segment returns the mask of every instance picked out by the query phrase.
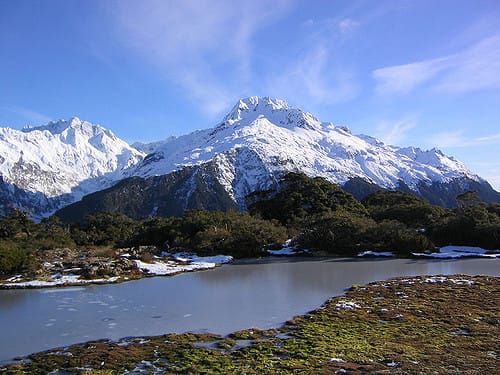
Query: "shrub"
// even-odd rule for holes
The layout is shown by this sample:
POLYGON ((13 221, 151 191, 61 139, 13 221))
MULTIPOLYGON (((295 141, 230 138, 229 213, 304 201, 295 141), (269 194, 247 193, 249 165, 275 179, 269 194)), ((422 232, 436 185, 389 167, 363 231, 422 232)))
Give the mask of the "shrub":
POLYGON ((6 240, 2 240, 0 243, 0 275, 8 275, 21 270, 28 264, 29 259, 27 251, 23 249, 20 245, 12 241, 6 240))
POLYGON ((421 252, 433 248, 435 244, 424 235, 414 228, 408 228, 401 222, 394 220, 385 220, 368 229, 366 236, 366 247, 371 250, 380 251, 391 251, 403 255, 407 255, 413 252, 421 252))
POLYGON ((88 216, 81 227, 77 226, 72 229, 72 235, 77 245, 118 246, 123 246, 129 243, 135 231, 137 223, 136 221, 122 214, 108 213, 99 213, 97 214, 88 216))
POLYGON ((354 216, 367 216, 368 213, 363 205, 350 194, 344 191, 335 184, 330 183, 326 179, 318 177, 314 178, 307 177, 305 174, 289 173, 280 181, 279 188, 275 190, 262 191, 250 194, 248 198, 249 210, 252 215, 258 215, 265 219, 275 219, 289 227, 302 227, 310 223, 312 218, 327 217, 337 211, 349 212, 354 216))
POLYGON ((345 212, 337 212, 329 217, 320 219, 312 223, 298 236, 297 241, 301 247, 311 250, 346 256, 356 255, 359 251, 365 241, 365 234, 368 229, 375 224, 371 219, 364 217, 358 217, 345 212))
POLYGON ((379 222, 385 220, 396 220, 401 222, 408 226, 416 228, 421 227, 426 227, 438 221, 444 216, 449 215, 450 211, 444 208, 427 203, 422 199, 412 194, 396 191, 379 191, 368 196, 361 201, 368 210, 372 218, 379 222))
POLYGON ((429 235, 438 245, 449 245, 447 244, 474 246, 482 247, 488 249, 500 249, 500 205, 495 203, 487 204, 478 204, 456 208, 451 216, 445 218, 430 228, 429 235))

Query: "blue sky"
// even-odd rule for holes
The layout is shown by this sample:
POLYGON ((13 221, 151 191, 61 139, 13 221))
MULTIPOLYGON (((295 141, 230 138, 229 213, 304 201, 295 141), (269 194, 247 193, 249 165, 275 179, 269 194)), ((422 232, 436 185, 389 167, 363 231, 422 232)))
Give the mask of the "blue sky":
POLYGON ((75 116, 105 126, 127 141, 153 141, 215 125, 239 98, 254 95, 278 97, 317 116, 321 120, 349 126, 353 132, 375 136, 391 144, 404 146, 413 145, 426 149, 437 147, 460 160, 500 190, 500 2, 496 0, 396 0, 392 1, 286 0, 221 1, 217 0, 150 1, 108 0, 0 0, 0 126, 19 128, 27 124, 40 125, 52 120, 75 116))

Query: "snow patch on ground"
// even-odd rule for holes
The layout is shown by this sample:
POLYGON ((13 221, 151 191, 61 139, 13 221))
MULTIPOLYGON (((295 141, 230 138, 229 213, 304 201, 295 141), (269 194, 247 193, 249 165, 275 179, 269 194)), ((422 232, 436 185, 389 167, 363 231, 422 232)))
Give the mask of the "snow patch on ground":
POLYGON ((423 257, 437 258, 442 259, 451 259, 467 257, 475 257, 496 258, 500 258, 500 250, 488 250, 481 248, 477 247, 461 246, 447 246, 440 248, 440 252, 428 253, 412 253, 414 256, 423 257))
POLYGON ((299 251, 298 246, 294 245, 292 239, 288 239, 283 245, 281 249, 277 250, 267 250, 268 253, 272 255, 283 256, 289 256, 296 255, 300 253, 305 253, 309 251, 300 250, 299 251))
POLYGON ((97 279, 81 279, 79 275, 66 275, 54 274, 49 281, 43 280, 32 280, 23 282, 15 281, 20 279, 19 276, 8 279, 6 280, 11 282, 6 283, 2 284, 2 287, 7 288, 37 288, 52 287, 70 285, 100 284, 113 283, 117 281, 120 277, 116 277, 97 279))
POLYGON ((345 363, 345 360, 338 358, 332 358, 331 357, 330 362, 341 363, 345 363))
MULTIPOLYGON (((162 253, 162 257, 155 257, 154 262, 150 263, 144 262, 140 260, 133 260, 138 269, 150 276, 156 275, 161 276, 193 271, 210 269, 214 268, 218 265, 228 263, 233 261, 233 256, 219 255, 204 257, 191 253, 175 253, 177 254, 162 253)), ((4 283, 0 283, 0 287, 5 288, 46 288, 62 286, 93 284, 100 284, 113 283, 118 281, 120 277, 115 277, 95 279, 83 279, 78 275, 63 275, 60 273, 54 273, 49 280, 36 280, 22 281, 23 275, 16 275, 8 279, 6 279, 4 283)), ((47 268, 51 268, 52 264, 46 263, 47 268)), ((131 254, 123 254, 129 258, 131 254)))
POLYGON ((208 256, 204 257, 191 253, 178 253, 172 254, 164 252, 161 256, 174 259, 165 261, 160 259, 158 259, 152 263, 147 263, 140 260, 134 260, 134 261, 139 269, 151 275, 170 275, 182 272, 188 272, 198 270, 202 270, 214 268, 218 265, 233 262, 233 256, 222 255, 208 256))
POLYGON ((296 253, 296 252, 295 248, 291 247, 283 247, 282 249, 276 250, 268 250, 268 253, 274 255, 295 255, 296 253))
POLYGON ((361 257, 392 257, 394 256, 393 252, 381 252, 369 251, 365 251, 360 253, 356 256, 361 257))
POLYGON ((334 306, 339 309, 351 310, 352 309, 358 309, 362 307, 360 305, 355 303, 356 302, 344 301, 340 301, 334 306))
POLYGON ((457 285, 470 285, 468 286, 474 285, 474 282, 470 280, 464 279, 455 279, 442 276, 437 276, 433 277, 425 278, 424 282, 427 283, 439 283, 450 282, 457 285))
POLYGON ((156 261, 152 263, 147 263, 140 260, 134 260, 134 261, 139 269, 151 275, 158 275, 156 276, 169 275, 174 274, 182 272, 187 272, 196 270, 209 269, 216 267, 216 263, 204 262, 193 262, 188 264, 182 265, 173 261, 169 261, 165 262, 161 261, 156 261))
POLYGON ((224 255, 204 256, 199 256, 195 254, 182 252, 183 253, 176 253, 172 254, 166 253, 162 253, 163 256, 170 256, 177 261, 182 262, 205 262, 219 264, 224 264, 229 263, 233 261, 233 256, 224 255))

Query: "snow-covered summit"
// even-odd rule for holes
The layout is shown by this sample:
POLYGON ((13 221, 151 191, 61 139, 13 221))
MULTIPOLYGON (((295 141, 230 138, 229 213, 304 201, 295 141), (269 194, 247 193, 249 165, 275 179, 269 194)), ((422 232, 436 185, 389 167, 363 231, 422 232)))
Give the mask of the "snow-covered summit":
POLYGON ((124 141, 115 136, 112 132, 99 125, 94 125, 75 117, 67 121, 63 120, 49 123, 43 126, 26 128, 19 130, 8 128, 0 128, 0 173, 3 183, 30 193, 41 193, 48 198, 55 198, 65 195, 65 203, 79 199, 86 194, 107 187, 112 183, 126 176, 128 169, 142 160, 145 154, 130 146, 124 141))
POLYGON ((123 178, 133 176, 145 177, 160 176, 189 167, 180 176, 187 176, 182 188, 173 193, 177 202, 187 201, 191 193, 201 191, 200 184, 219 196, 222 188, 241 208, 245 208, 245 197, 252 191, 273 188, 286 172, 302 172, 310 176, 321 176, 334 183, 344 184, 357 177, 385 188, 409 188, 418 193, 436 196, 447 194, 454 196, 470 188, 470 181, 480 184, 488 184, 469 170, 460 162, 435 149, 425 151, 414 147, 402 148, 385 144, 379 140, 365 135, 353 135, 347 127, 321 121, 308 112, 291 106, 284 100, 255 96, 239 100, 228 114, 215 127, 149 144, 138 143, 131 146, 103 127, 75 117, 21 130, 0 127, 0 213, 12 205, 28 208, 39 217, 45 216, 87 194, 107 188, 123 178), (440 183, 438 191, 427 188, 440 183), (455 183, 448 191, 448 183, 455 183))
POLYGON ((225 116, 223 120, 217 127, 222 127, 233 126, 237 124, 251 122, 259 118, 267 118, 270 122, 284 126, 298 126, 306 128, 317 128, 321 125, 320 121, 311 114, 295 108, 291 107, 285 100, 266 97, 261 97, 253 96, 244 99, 240 99, 229 113, 225 116))
POLYGON ((201 130, 172 140, 161 145, 138 166, 134 174, 144 177, 164 174, 188 166, 213 163, 218 171, 218 180, 241 206, 246 195, 254 190, 269 188, 283 174, 290 171, 303 172, 311 176, 321 176, 332 182, 343 184, 356 176, 386 188, 397 188, 402 182, 416 191, 421 183, 429 185, 435 182, 445 183, 457 178, 468 178, 479 182, 480 178, 468 170, 461 162, 446 156, 438 150, 423 151, 417 148, 402 148, 388 145, 371 137, 353 135, 348 128, 319 120, 309 113, 290 106, 283 100, 268 98, 251 97, 239 100, 222 122, 211 129, 201 130))
POLYGON ((261 97, 254 96, 239 100, 232 109, 224 118, 223 123, 227 123, 231 124, 237 121, 241 120, 244 115, 248 115, 248 113, 255 112, 259 109, 259 114, 262 114, 264 112, 271 113, 277 111, 285 111, 290 108, 288 104, 285 100, 275 99, 267 97, 259 98, 261 97))
POLYGON ((57 137, 67 144, 75 141, 79 138, 84 142, 88 139, 95 139, 93 140, 108 138, 109 140, 116 141, 123 143, 113 132, 97 124, 93 124, 87 121, 83 121, 76 117, 72 117, 71 119, 67 120, 62 119, 58 121, 52 121, 45 125, 34 127, 24 127, 21 131, 25 133, 44 132, 48 132, 55 137, 57 137))

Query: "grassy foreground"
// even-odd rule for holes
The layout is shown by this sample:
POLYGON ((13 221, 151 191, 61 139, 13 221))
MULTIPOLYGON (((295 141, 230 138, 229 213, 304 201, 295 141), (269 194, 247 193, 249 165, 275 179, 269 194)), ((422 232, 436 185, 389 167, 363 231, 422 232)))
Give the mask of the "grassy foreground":
POLYGON ((450 276, 446 277, 421 277, 391 280, 353 287, 347 294, 332 299, 311 313, 293 318, 278 329, 264 331, 253 329, 236 332, 226 337, 210 334, 169 334, 160 336, 107 341, 90 342, 31 355, 18 364, 0 368, 1 374, 45 374, 58 369, 71 373, 102 374, 144 373, 165 374, 203 373, 244 374, 333 374, 338 373, 361 374, 485 374, 498 373, 500 366, 500 278, 487 277, 450 276))

